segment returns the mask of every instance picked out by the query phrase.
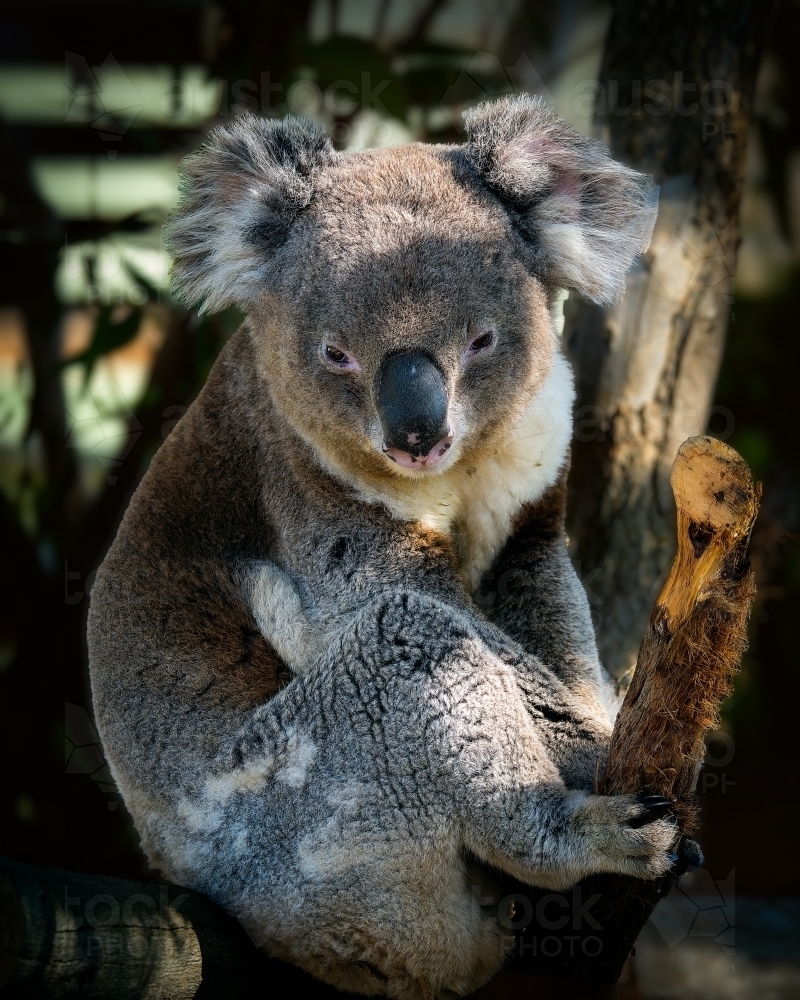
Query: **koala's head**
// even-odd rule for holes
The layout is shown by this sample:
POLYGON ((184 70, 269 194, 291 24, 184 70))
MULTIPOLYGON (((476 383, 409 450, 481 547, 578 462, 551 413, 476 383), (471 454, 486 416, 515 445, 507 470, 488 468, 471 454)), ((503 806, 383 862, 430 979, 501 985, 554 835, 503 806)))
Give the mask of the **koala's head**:
POLYGON ((244 115, 212 132, 204 147, 184 162, 182 198, 165 230, 174 261, 174 281, 184 300, 214 311, 233 303, 247 313, 266 390, 303 438, 331 463, 372 478, 432 476, 489 448, 530 402, 548 376, 559 350, 550 310, 560 288, 575 289, 599 303, 611 303, 623 292, 625 272, 648 245, 656 210, 656 195, 647 178, 611 160, 603 146, 577 133, 536 98, 521 96, 477 107, 466 115, 468 138, 463 146, 421 144, 354 152, 335 152, 323 130, 303 119, 270 120, 244 115))

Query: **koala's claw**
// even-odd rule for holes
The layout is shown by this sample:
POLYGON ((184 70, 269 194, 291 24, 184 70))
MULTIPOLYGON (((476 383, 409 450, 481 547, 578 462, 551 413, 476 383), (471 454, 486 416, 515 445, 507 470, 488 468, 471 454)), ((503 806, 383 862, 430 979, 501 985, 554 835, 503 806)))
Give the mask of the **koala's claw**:
POLYGON ((647 795, 644 794, 637 796, 637 801, 648 808, 657 808, 663 806, 667 807, 672 804, 670 799, 666 797, 658 795, 647 795))
POLYGON ((663 881, 657 893, 661 898, 666 897, 677 882, 688 870, 702 867, 705 860, 700 846, 694 841, 684 836, 680 840, 674 851, 667 855, 671 865, 671 870, 663 881))
MULTIPOLYGON (((645 809, 640 815, 633 818, 629 821, 628 825, 632 828, 636 829, 646 824, 662 818, 672 806, 672 801, 665 797, 657 795, 641 795, 637 797, 637 802, 645 809)), ((669 821, 675 818, 670 816, 666 819, 669 821)))
POLYGON ((683 837, 677 849, 678 853, 676 864, 678 876, 682 875, 690 868, 700 868, 705 864, 705 860, 702 850, 697 842, 688 838, 683 837))

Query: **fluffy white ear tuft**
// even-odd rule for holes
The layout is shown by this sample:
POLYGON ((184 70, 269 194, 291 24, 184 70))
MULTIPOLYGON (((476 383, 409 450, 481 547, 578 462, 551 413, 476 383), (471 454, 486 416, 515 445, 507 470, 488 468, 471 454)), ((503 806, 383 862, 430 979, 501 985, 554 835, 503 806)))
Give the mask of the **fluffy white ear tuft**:
POLYGON ((599 304, 610 304, 623 294, 627 269, 648 248, 657 212, 658 190, 650 178, 613 160, 600 142, 585 137, 557 115, 538 96, 522 95, 476 106, 465 114, 468 136, 465 151, 488 185, 514 209, 523 232, 532 243, 537 267, 550 284, 578 290, 599 304))
POLYGON ((188 305, 199 303, 202 311, 216 311, 233 304, 246 311, 266 282, 273 255, 286 240, 295 218, 311 201, 317 171, 337 156, 325 131, 304 118, 273 120, 246 114, 214 129, 201 149, 185 158, 181 166, 181 197, 164 228, 165 243, 174 260, 173 285, 177 296, 188 305))

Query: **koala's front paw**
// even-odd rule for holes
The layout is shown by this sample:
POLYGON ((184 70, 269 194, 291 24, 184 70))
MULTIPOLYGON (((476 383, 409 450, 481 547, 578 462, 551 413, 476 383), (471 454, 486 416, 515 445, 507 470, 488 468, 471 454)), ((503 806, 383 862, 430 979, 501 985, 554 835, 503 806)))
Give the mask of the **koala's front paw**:
POLYGON ((659 796, 610 796, 590 795, 585 798, 576 812, 575 821, 588 850, 592 852, 595 870, 625 874, 647 880, 657 879, 665 874, 679 861, 675 851, 679 836, 675 818, 667 813, 671 804, 669 800, 659 796))

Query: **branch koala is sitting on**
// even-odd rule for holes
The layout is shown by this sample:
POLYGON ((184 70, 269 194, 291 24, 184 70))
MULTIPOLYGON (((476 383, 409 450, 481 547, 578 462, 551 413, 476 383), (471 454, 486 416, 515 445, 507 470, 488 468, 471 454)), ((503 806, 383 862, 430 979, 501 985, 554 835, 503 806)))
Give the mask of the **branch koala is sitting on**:
POLYGON ((675 825, 664 814, 667 802, 592 794, 618 708, 614 684, 598 660, 587 600, 568 558, 563 525, 574 383, 559 343, 562 288, 608 304, 622 293, 626 269, 648 246, 656 209, 648 179, 611 160, 601 145, 577 133, 536 98, 516 97, 471 110, 466 143, 336 152, 321 129, 306 121, 242 117, 213 131, 204 147, 184 162, 182 199, 166 229, 177 288, 186 300, 214 310, 235 303, 248 317, 223 351, 201 393, 161 448, 133 499, 92 589, 89 644, 95 713, 108 760, 151 863, 170 879, 202 891, 238 918, 258 945, 343 989, 407 998, 470 993, 502 966, 506 946, 496 910, 475 905, 467 867, 473 860, 532 885, 561 890, 596 872, 657 878, 674 864, 675 825), (504 581, 503 594, 485 610, 472 598, 486 573, 504 581))

